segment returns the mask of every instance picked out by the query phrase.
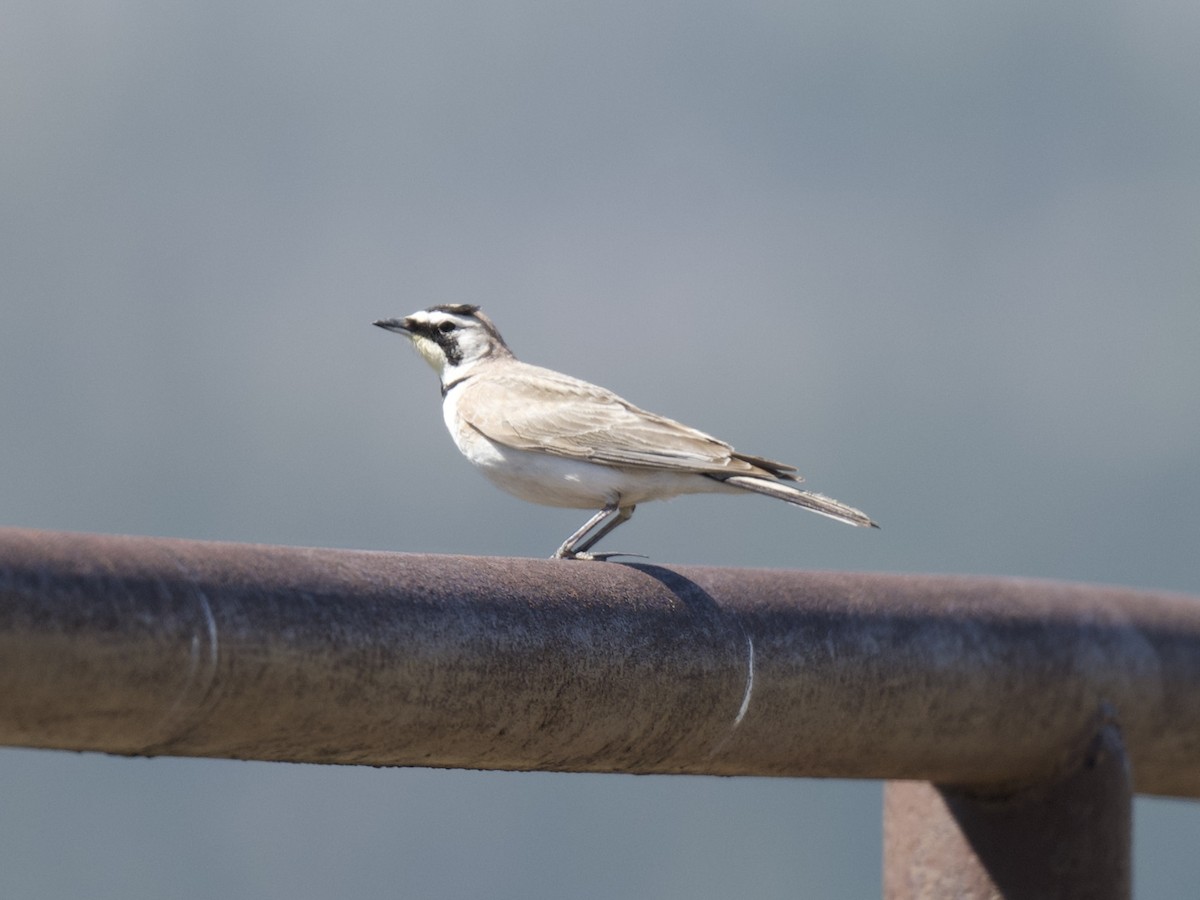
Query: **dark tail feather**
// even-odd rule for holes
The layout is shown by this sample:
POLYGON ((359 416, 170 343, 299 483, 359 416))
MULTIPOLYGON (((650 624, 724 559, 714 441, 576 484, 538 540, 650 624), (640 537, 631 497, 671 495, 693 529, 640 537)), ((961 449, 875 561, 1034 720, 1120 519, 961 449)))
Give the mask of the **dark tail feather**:
POLYGON ((725 483, 782 500, 805 508, 817 513, 851 525, 878 528, 879 526, 861 511, 828 497, 793 487, 786 483, 749 476, 738 475, 723 479, 725 483))

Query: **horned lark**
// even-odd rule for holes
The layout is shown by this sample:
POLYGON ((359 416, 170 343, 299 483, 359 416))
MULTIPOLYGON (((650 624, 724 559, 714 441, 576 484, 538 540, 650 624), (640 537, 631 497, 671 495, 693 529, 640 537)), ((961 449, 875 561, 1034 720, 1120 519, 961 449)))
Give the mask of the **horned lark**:
POLYGON ((758 493, 777 498, 851 525, 878 527, 867 515, 836 500, 795 487, 802 479, 792 466, 735 451, 730 445, 680 423, 640 409, 606 389, 557 372, 517 361, 491 320, 474 305, 438 305, 403 318, 375 321, 376 326, 405 335, 440 377, 444 420, 460 452, 497 486, 524 500, 549 506, 598 510, 583 526, 567 538, 554 554, 554 559, 598 559, 621 554, 588 552, 598 541, 631 517, 638 504, 689 493, 758 493))

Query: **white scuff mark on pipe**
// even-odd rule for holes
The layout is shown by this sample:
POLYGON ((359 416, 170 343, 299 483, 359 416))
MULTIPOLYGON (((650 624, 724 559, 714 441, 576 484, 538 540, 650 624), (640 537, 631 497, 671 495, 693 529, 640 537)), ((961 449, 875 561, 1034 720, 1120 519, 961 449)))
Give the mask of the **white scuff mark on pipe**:
MULTIPOLYGON (((202 704, 211 693, 216 683, 220 652, 218 624, 208 597, 200 587, 194 585, 190 591, 198 621, 193 621, 191 634, 187 645, 188 655, 186 671, 179 680, 179 688, 175 699, 164 711, 154 730, 157 738, 140 751, 153 756, 187 733, 196 722, 202 704)), ((169 594, 171 586, 164 583, 162 589, 165 596, 169 594)), ((186 577, 190 576, 183 564, 177 564, 186 577)))
POLYGON ((755 654, 753 642, 749 634, 745 634, 747 649, 747 675, 743 698, 739 709, 733 723, 734 729, 741 724, 749 708, 753 691, 755 667, 755 654))
POLYGON ((745 640, 746 648, 746 672, 745 685, 740 705, 729 731, 716 744, 710 752, 710 758, 718 754, 726 745, 744 719, 750 707, 754 685, 755 663, 755 651, 752 639, 739 621, 739 627, 745 640))

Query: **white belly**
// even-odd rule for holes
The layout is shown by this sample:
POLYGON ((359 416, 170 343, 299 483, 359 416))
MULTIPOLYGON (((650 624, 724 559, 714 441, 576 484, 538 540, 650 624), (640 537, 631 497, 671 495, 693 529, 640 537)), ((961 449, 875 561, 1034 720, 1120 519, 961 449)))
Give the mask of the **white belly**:
POLYGON ((460 452, 496 486, 528 502, 549 506, 584 509, 598 509, 613 504, 628 506, 687 493, 727 492, 744 493, 717 480, 695 473, 611 466, 544 453, 507 447, 492 441, 473 429, 458 423, 450 396, 444 407, 446 424, 460 452))

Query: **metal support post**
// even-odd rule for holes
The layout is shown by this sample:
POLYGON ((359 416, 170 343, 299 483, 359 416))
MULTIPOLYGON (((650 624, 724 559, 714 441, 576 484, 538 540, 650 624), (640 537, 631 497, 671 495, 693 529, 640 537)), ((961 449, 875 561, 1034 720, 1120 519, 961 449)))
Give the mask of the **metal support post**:
POLYGON ((1131 811, 1132 789, 1129 761, 1117 726, 1106 720, 1059 777, 1002 793, 984 793, 921 782, 888 782, 884 792, 884 900, 1078 900, 1128 900, 1131 895, 1131 811))

